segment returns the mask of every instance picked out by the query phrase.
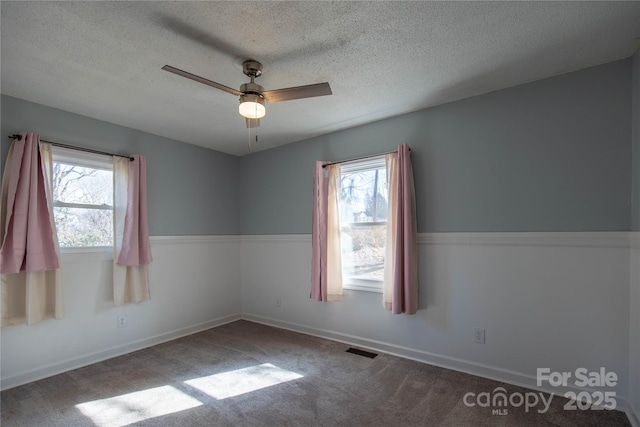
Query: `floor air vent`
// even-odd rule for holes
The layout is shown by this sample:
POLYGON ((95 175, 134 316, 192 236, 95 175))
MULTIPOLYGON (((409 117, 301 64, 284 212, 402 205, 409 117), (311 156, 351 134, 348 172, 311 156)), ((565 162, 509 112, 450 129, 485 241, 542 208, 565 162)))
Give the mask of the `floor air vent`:
POLYGON ((351 353, 358 355, 374 359, 378 354, 358 349, 354 348, 350 348, 345 351, 351 353))

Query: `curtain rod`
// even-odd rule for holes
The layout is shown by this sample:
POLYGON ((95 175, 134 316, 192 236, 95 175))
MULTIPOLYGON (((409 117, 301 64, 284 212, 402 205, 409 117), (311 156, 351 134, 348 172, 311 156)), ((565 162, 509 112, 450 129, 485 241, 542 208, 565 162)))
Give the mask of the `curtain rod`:
POLYGON ((365 156, 339 161, 328 163, 321 166, 324 168, 331 165, 344 163, 353 161, 366 159, 369 158, 376 157, 393 153, 397 153, 397 150, 387 152, 365 156))
MULTIPOLYGON (((86 148, 73 146, 65 144, 55 142, 42 139, 40 139, 41 142, 48 143, 54 146, 92 153, 118 157, 129 158, 130 162, 134 160, 132 157, 123 155, 115 154, 107 152, 86 148)), ((17 139, 21 142, 22 136, 18 134, 17 134, 7 136, 12 139, 17 139)))

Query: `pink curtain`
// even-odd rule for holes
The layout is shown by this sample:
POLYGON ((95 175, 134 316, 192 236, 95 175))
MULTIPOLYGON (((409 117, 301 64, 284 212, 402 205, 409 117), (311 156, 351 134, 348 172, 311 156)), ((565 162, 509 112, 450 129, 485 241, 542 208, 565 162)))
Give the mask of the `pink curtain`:
POLYGON ((114 304, 118 306, 129 303, 139 303, 150 299, 149 280, 149 264, 152 260, 148 232, 146 196, 146 165, 144 157, 139 155, 134 155, 132 162, 127 158, 115 156, 113 160, 114 172, 114 260, 113 264, 114 304))
POLYGON ((418 308, 418 274, 417 251, 417 229, 415 191, 409 146, 401 143, 398 147, 397 154, 387 156, 387 166, 389 177, 389 202, 388 237, 387 241, 388 249, 385 261, 385 292, 384 299, 386 308, 391 310, 395 314, 415 314, 418 308))
POLYGON ((52 205, 53 182, 52 175, 53 164, 51 144, 41 143, 37 134, 22 133, 20 140, 15 139, 9 151, 2 181, 0 220, 0 240, 3 244, 0 253, 0 314, 2 326, 24 324, 31 325, 49 318, 61 319, 63 315, 63 297, 61 276, 59 266, 59 254, 52 205))
POLYGON ((319 301, 342 301, 342 270, 338 205, 340 170, 339 165, 328 165, 323 167, 327 162, 316 161, 315 165, 314 186, 314 202, 312 224, 312 270, 310 298, 319 301))
POLYGON ((124 266, 137 266, 149 264, 152 262, 148 229, 147 211, 146 168, 146 161, 143 155, 132 155, 133 160, 129 161, 129 167, 127 197, 126 214, 124 225, 124 231, 121 248, 117 263, 124 266))
POLYGON ((311 288, 310 298, 319 301, 327 301, 326 277, 327 273, 326 262, 327 228, 327 209, 328 187, 328 173, 325 179, 325 170, 322 166, 326 163, 321 161, 315 161, 314 188, 314 200, 312 222, 312 265, 311 288))
POLYGON ((6 186, 6 198, 2 202, 2 219, 0 223, 3 229, 2 247, 0 249, 0 273, 38 272, 59 269, 59 264, 52 224, 51 211, 46 189, 47 183, 41 157, 39 135, 34 133, 22 133, 22 138, 13 142, 5 169, 6 186))

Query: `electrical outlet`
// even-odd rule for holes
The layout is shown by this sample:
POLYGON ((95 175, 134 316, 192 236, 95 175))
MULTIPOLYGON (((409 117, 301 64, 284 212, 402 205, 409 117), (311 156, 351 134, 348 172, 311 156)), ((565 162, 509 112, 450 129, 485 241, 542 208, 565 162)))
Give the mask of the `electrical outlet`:
POLYGON ((127 316, 125 315, 119 315, 117 319, 117 327, 119 328, 123 328, 127 326, 127 316))
POLYGON ((281 306, 281 299, 278 295, 276 298, 276 306, 279 307, 281 306))
POLYGON ((477 343, 481 344, 485 344, 485 329, 479 328, 474 328, 474 342, 477 343))

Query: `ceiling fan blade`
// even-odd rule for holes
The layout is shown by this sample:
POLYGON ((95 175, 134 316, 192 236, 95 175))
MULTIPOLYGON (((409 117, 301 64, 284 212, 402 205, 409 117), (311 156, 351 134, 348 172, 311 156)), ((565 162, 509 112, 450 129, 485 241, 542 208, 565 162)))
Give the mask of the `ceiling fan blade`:
POLYGON ((226 86, 184 71, 168 65, 166 65, 161 68, 164 70, 175 74, 195 81, 215 88, 229 93, 238 96, 242 95, 242 92, 239 91, 226 86))
POLYGON ((259 127, 260 125, 260 119, 253 119, 245 118, 246 122, 246 127, 248 128, 252 128, 259 127))
POLYGON ((262 94, 267 102, 272 103, 290 100, 320 96, 331 95, 332 93, 329 83, 325 82, 316 84, 294 87, 272 90, 263 92, 262 94))

